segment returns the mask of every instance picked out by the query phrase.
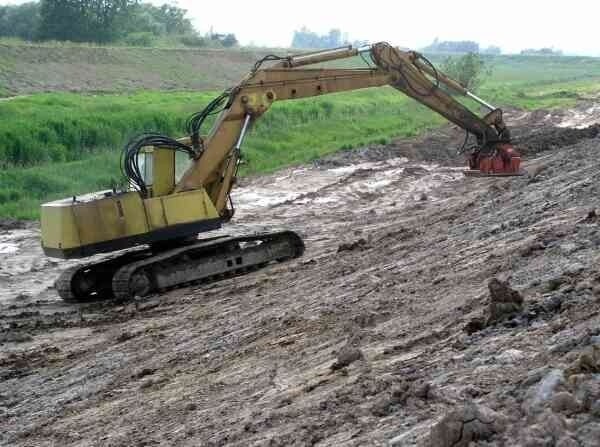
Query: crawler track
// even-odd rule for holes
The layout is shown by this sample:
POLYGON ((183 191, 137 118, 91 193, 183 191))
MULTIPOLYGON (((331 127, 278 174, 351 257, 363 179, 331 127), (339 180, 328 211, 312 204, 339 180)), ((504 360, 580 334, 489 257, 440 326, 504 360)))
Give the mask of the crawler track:
POLYGON ((200 240, 195 243, 156 253, 149 249, 129 253, 95 264, 75 267, 65 271, 56 282, 56 289, 63 300, 69 302, 86 302, 107 299, 127 300, 135 296, 144 296, 154 292, 170 289, 205 280, 215 280, 243 273, 263 267, 273 261, 282 261, 301 256, 304 250, 304 245, 300 237, 292 231, 271 232, 232 237, 223 237, 206 240, 200 240))

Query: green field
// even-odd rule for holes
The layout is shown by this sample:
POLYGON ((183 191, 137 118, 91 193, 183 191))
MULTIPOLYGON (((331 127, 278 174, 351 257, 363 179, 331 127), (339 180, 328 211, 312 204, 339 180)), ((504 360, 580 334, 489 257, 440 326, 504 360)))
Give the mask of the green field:
MULTIPOLYGON (((204 106, 217 92, 144 92, 125 94, 84 95, 71 93, 35 94, 31 96, 0 102, 0 216, 32 219, 37 218, 39 202, 105 188, 121 182, 118 160, 120 149, 130 136, 143 131, 157 131, 181 137, 186 117, 204 106)), ((307 162, 337 150, 377 143, 385 143, 396 137, 411 136, 444 123, 442 118, 390 88, 379 88, 275 104, 271 111, 257 122, 244 146, 247 163, 242 174, 266 172, 288 165, 307 162)), ((497 57, 490 61, 494 66, 493 75, 481 88, 480 95, 496 105, 527 108, 555 107, 573 105, 580 96, 600 92, 600 59, 576 58, 497 57)))

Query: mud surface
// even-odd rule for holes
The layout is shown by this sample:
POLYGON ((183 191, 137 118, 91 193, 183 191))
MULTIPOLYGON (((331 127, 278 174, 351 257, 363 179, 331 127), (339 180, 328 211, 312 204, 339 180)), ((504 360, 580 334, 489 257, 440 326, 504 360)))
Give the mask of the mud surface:
POLYGON ((0 228, 0 444, 13 446, 252 445, 565 445, 594 446, 600 438, 600 140, 594 130, 574 131, 577 113, 588 126, 599 118, 586 112, 592 106, 585 104, 571 113, 511 111, 508 117, 517 142, 530 149, 526 167, 531 175, 509 179, 465 179, 454 151, 462 142, 462 132, 449 126, 416 139, 334 155, 311 166, 284 170, 269 176, 245 179, 235 196, 238 212, 235 225, 290 226, 303 235, 308 249, 302 258, 221 282, 190 287, 122 306, 107 303, 76 306, 60 303, 50 284, 64 265, 42 256, 36 226, 0 228), (509 311, 489 319, 490 294, 499 283, 510 297, 520 297, 509 311))

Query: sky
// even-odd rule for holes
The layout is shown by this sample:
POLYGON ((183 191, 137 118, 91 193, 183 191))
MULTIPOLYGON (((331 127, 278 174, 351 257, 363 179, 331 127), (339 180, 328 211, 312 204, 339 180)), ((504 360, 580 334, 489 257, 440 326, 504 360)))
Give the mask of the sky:
MULTIPOLYGON (((504 52, 515 53, 524 48, 554 47, 570 54, 600 55, 598 22, 600 18, 600 3, 596 0, 505 0, 498 2, 459 0, 442 1, 438 0, 402 2, 377 0, 357 2, 348 0, 259 0, 251 1, 229 0, 179 0, 170 2, 188 10, 196 28, 204 34, 212 28, 215 32, 234 32, 243 45, 286 47, 290 45, 294 31, 304 26, 320 34, 326 34, 330 28, 339 28, 353 40, 366 40, 373 42, 384 40, 399 46, 417 49, 427 45, 437 37, 441 40, 476 40, 484 47, 491 45, 500 46, 504 52)), ((25 0, 0 0, 0 4, 19 4, 25 0)), ((149 0, 155 4, 163 4, 166 0, 149 0)))

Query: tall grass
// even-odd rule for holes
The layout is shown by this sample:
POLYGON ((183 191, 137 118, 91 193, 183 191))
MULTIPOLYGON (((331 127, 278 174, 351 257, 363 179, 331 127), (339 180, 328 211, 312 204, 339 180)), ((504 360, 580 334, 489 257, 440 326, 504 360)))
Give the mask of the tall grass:
POLYGON ((50 164, 31 168, 13 168, 0 171, 0 216, 27 219, 37 219, 39 215, 39 206, 41 202, 108 188, 119 181, 119 158, 117 153, 106 151, 100 151, 85 160, 65 163, 50 164))
POLYGON ((123 141, 135 133, 152 130, 171 134, 181 132, 185 117, 205 104, 213 95, 209 93, 139 93, 128 95, 84 95, 56 93, 19 98, 0 103, 0 170, 13 166, 31 166, 54 162, 74 161, 88 156, 100 147, 122 146, 123 141))

